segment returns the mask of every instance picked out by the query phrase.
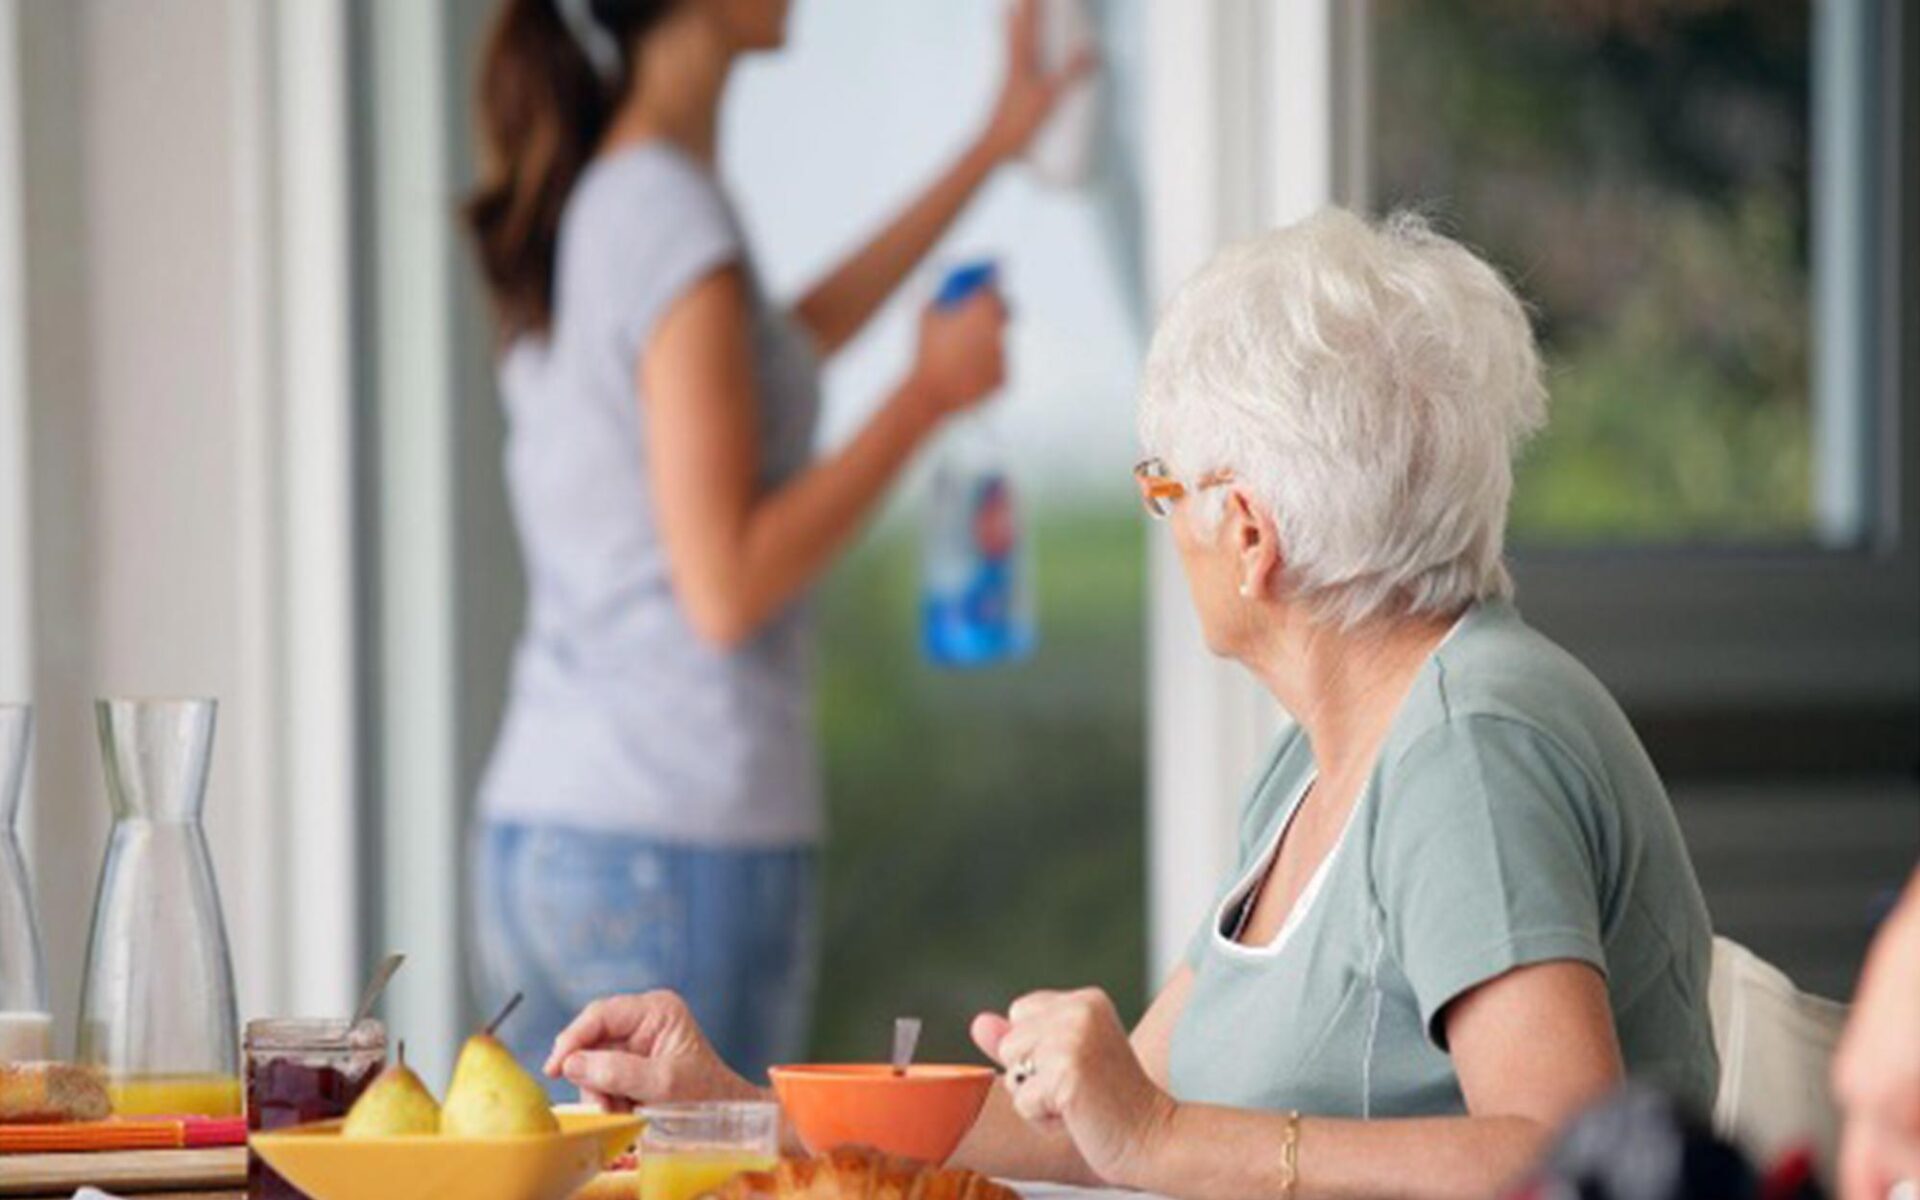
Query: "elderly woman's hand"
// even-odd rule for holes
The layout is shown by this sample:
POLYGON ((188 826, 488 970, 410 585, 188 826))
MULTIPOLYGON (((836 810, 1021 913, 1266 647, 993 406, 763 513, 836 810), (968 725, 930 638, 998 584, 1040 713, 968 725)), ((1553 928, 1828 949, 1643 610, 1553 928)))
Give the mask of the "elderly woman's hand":
POLYGON ((710 1045, 682 999, 670 991, 610 997, 593 1002, 558 1036, 543 1070, 551 1077, 564 1077, 577 1086, 585 1100, 607 1110, 627 1111, 638 1104, 723 1099, 764 1099, 763 1093, 730 1069, 710 1045))
POLYGON ((1089 1167, 1107 1181, 1124 1185, 1137 1177, 1172 1118, 1176 1102, 1151 1080, 1135 1053, 1109 997, 1097 988, 1070 992, 1034 992, 1015 1001, 1005 1017, 986 1013, 976 1018, 971 1029, 977 1045, 1009 1071, 1006 1081, 1019 1114, 1039 1126, 1062 1124, 1089 1167))

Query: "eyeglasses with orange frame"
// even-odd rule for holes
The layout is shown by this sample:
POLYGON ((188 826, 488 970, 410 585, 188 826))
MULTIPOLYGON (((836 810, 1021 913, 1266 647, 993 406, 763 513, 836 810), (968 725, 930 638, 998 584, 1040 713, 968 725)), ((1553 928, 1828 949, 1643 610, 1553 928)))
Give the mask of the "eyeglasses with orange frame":
POLYGON ((1188 494, 1189 490, 1200 491, 1229 482, 1232 478, 1232 472, 1224 469, 1208 472, 1195 481, 1191 487, 1172 476, 1164 461, 1156 457, 1143 460, 1134 466, 1133 473, 1141 492, 1143 505, 1150 516, 1156 519, 1163 519, 1170 515, 1172 502, 1188 494))

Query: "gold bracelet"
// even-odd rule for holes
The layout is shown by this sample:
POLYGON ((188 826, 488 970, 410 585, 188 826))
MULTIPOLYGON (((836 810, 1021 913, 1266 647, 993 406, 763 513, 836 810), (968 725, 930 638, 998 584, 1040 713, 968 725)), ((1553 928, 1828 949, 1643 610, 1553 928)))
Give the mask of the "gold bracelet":
POLYGON ((1298 1163, 1301 1115, 1298 1110, 1290 1110, 1286 1115, 1286 1124, 1281 1145, 1281 1200, 1292 1200, 1298 1180, 1298 1163))

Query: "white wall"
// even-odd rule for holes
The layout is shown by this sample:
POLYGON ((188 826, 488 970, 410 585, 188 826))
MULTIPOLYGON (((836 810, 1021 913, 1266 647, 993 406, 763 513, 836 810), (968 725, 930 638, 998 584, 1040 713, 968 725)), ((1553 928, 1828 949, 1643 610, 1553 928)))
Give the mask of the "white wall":
MULTIPOLYGON (((32 845, 56 1012, 68 1019, 74 1008, 108 812, 90 713, 94 695, 210 695, 226 699, 217 736, 207 827, 230 910, 247 895, 250 819, 242 752, 262 715, 236 704, 238 601, 235 374, 227 333, 234 318, 234 156, 228 128, 228 22, 222 5, 189 3, 18 5, 24 146, 24 241, 34 597, 32 695, 39 705, 32 845)), ((254 922, 233 926, 243 995, 260 996, 271 973, 270 946, 254 922)))
POLYGON ((334 741, 341 663, 315 684, 284 669, 298 649, 339 657, 338 617, 323 601, 351 578, 311 582, 313 553, 346 519, 328 503, 325 445, 280 448, 281 433, 339 423, 346 389, 326 390, 331 362, 349 351, 338 328, 327 328, 329 234, 326 192, 288 187, 285 163, 326 157, 325 129, 283 159, 280 145, 301 114, 326 113, 326 76, 313 96, 283 95, 280 36, 324 72, 328 51, 299 20, 343 12, 336 0, 294 0, 268 9, 249 0, 3 0, 0 83, 17 89, 17 111, 0 101, 0 151, 17 136, 19 171, 0 152, 0 273, 0 345, 21 344, 23 388, 0 374, 0 466, 5 466, 9 429, 24 429, 24 506, 0 493, 0 551, 25 536, 28 566, 0 613, 26 612, 30 660, 0 667, 0 687, 20 678, 39 710, 31 843, 60 1037, 69 1039, 108 814, 90 707, 96 695, 209 695, 222 701, 205 823, 224 897, 243 1015, 299 1008, 325 1012, 342 1002, 356 947, 341 938, 338 908, 352 903, 350 862, 331 862, 355 801, 334 741), (304 508, 290 514, 291 481, 307 481, 304 508), (292 941, 296 896, 307 941, 292 941), (312 750, 325 754, 325 771, 304 766, 312 750), (300 886, 330 881, 328 889, 303 897, 300 886))
POLYGON ((19 114, 20 91, 18 73, 19 19, 14 4, 0 5, 0 698, 11 699, 27 696, 31 686, 31 577, 27 475, 28 449, 27 375, 25 369, 24 284, 21 209, 22 171, 19 114))

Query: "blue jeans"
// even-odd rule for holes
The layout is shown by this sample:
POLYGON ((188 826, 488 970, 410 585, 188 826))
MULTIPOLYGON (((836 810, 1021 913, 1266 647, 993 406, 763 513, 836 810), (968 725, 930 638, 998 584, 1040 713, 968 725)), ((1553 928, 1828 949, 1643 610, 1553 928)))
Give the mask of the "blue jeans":
MULTIPOLYGON (((587 1003, 602 996, 668 987, 682 995, 723 1059, 750 1079, 762 1079, 769 1064, 796 1060, 804 1053, 816 967, 816 854, 811 848, 763 850, 708 849, 641 837, 557 827, 488 823, 479 830, 474 847, 472 904, 481 1008, 491 1008, 517 990, 527 998, 500 1033, 519 1061, 537 1072, 559 1032, 587 1003)), ((547 1085, 556 1099, 573 1099, 573 1088, 562 1080, 547 1085)))

